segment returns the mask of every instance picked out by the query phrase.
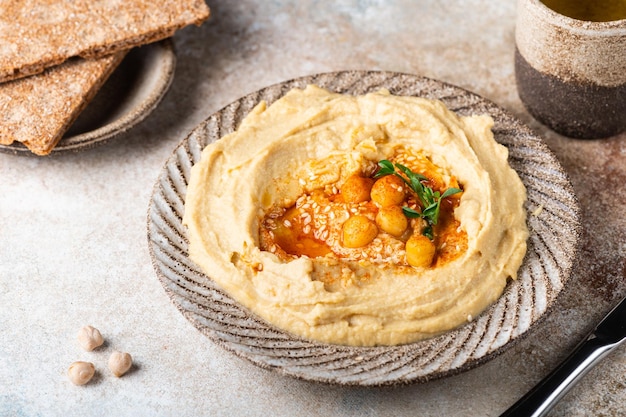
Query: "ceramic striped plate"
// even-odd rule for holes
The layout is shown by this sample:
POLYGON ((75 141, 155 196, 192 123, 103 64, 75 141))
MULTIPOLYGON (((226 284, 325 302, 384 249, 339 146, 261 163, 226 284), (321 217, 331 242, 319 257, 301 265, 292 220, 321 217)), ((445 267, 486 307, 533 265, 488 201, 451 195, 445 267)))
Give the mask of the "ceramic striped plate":
POLYGON ((464 89, 432 79, 407 74, 373 71, 344 71, 303 77, 270 86, 243 97, 212 115, 202 123, 176 148, 163 169, 154 188, 148 215, 148 235, 150 251, 156 274, 173 302, 191 323, 210 339, 226 349, 259 365, 301 379, 345 385, 375 386, 427 381, 467 370, 495 356, 525 333, 545 315, 566 283, 576 255, 580 232, 579 207, 566 173, 543 141, 519 121, 494 104, 464 89), (418 96, 441 100, 452 110, 461 115, 489 113, 495 120, 494 133, 497 141, 509 148, 511 166, 518 172, 528 191, 526 206, 530 235, 527 254, 516 281, 510 283, 498 301, 473 321, 457 329, 428 340, 393 347, 348 347, 308 341, 287 334, 250 313, 224 292, 188 258, 186 233, 182 223, 185 194, 191 167, 197 162, 204 147, 236 129, 240 122, 259 101, 264 100, 270 104, 294 87, 302 88, 311 83, 344 94, 362 94, 386 87, 392 94, 418 96))

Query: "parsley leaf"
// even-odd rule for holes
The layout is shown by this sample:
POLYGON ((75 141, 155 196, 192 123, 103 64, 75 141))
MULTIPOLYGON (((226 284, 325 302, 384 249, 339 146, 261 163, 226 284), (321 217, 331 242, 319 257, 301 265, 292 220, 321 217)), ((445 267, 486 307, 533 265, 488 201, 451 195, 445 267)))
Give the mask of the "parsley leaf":
POLYGON ((378 164, 380 168, 376 174, 374 175, 374 179, 377 179, 384 176, 392 174, 396 171, 394 166, 390 161, 386 160, 382 160, 377 163, 378 164))

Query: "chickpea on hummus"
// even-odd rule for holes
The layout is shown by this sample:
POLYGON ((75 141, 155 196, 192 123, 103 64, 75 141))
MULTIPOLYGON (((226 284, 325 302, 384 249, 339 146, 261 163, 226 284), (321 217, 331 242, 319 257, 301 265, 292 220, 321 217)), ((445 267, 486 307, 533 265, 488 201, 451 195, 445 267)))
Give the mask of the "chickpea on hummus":
POLYGON ((207 146, 192 171, 186 197, 183 223, 187 227, 190 258, 235 300, 277 327, 298 336, 327 343, 364 346, 403 344, 431 337, 454 328, 477 316, 501 295, 509 279, 514 279, 526 252, 527 227, 524 206, 526 191, 519 177, 508 164, 508 150, 493 139, 493 120, 488 116, 458 117, 440 102, 414 97, 394 96, 385 90, 360 96, 340 95, 312 85, 291 91, 268 107, 262 101, 242 122, 238 130, 207 146))

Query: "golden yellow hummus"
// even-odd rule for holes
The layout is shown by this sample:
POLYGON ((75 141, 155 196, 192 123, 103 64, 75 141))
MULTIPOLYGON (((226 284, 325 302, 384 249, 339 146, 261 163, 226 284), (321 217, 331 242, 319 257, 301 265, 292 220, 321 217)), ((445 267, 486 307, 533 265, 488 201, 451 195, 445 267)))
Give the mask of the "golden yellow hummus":
POLYGON ((525 188, 515 171, 508 164, 508 150, 494 140, 491 130, 494 121, 488 116, 458 117, 440 102, 413 97, 393 96, 384 90, 361 96, 339 95, 310 85, 303 90, 295 89, 268 107, 262 102, 244 119, 237 131, 206 147, 192 171, 186 197, 183 222, 188 229, 190 258, 234 299, 265 320, 297 336, 328 343, 352 345, 394 345, 420 340, 447 331, 475 318, 501 295, 509 278, 514 279, 526 252, 525 188), (430 166, 443 190, 456 185, 462 189, 450 210, 449 241, 433 238, 439 258, 429 266, 410 266, 406 261, 403 247, 407 237, 380 232, 371 243, 359 248, 343 248, 339 229, 356 212, 371 217, 379 208, 367 201, 349 206, 334 198, 348 178, 356 174, 366 176, 375 172, 379 160, 413 161, 417 157, 430 166), (316 237, 330 252, 286 254, 266 237, 273 236, 272 222, 279 220, 286 226, 293 222, 279 217, 290 207, 314 206, 320 201, 319 218, 303 218, 304 230, 316 227, 316 237))

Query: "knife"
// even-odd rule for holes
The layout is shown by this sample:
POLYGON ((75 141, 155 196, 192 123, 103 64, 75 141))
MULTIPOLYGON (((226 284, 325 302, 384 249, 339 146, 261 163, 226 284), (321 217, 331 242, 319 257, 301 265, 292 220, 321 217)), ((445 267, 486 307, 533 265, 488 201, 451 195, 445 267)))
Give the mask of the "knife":
POLYGON ((579 344, 567 359, 523 397, 503 413, 500 417, 538 417, 545 416, 562 397, 594 366, 612 351, 626 341, 626 297, 615 308, 610 311, 589 335, 586 339, 579 344))

